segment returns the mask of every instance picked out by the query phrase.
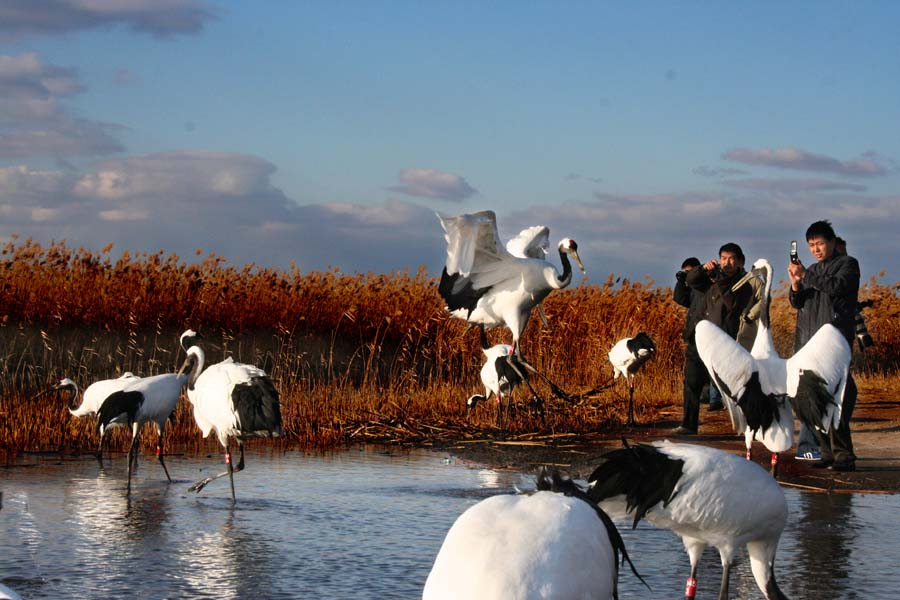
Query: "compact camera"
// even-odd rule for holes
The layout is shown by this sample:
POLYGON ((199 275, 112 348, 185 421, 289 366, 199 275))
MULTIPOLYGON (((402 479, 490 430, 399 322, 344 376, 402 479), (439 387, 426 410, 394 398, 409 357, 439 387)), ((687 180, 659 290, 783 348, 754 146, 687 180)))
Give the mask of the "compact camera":
POLYGON ((790 244, 790 262, 796 264, 800 263, 799 262, 797 244, 797 240, 793 240, 790 244))

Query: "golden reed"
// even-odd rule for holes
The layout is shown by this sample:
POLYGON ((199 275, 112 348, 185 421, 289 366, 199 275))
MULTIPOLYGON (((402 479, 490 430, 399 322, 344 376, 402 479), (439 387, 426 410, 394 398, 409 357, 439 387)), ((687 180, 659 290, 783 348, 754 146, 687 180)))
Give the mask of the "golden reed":
MULTIPOLYGON (((112 256, 110 245, 97 253, 56 243, 46 246, 13 238, 0 252, 0 389, 0 452, 37 451, 93 451, 96 444, 95 420, 70 418, 60 395, 34 396, 65 376, 82 386, 129 371, 143 376, 176 370, 184 357, 177 336, 188 327, 206 336, 208 361, 228 356, 266 368, 281 392, 285 436, 280 442, 322 448, 361 440, 425 444, 483 436, 493 431, 494 405, 482 406, 467 418, 463 401, 482 389, 478 374, 483 360, 476 332, 445 312, 434 281, 423 271, 345 276, 336 269, 305 273, 293 266, 287 271, 232 265, 222 257, 198 251, 193 263, 165 253, 112 256)), ((655 287, 654 281, 618 281, 612 275, 601 285, 582 285, 551 294, 544 305, 553 330, 533 319, 523 337, 523 352, 537 368, 574 396, 609 383, 612 372, 605 354, 617 340, 645 330, 657 342, 658 355, 641 370, 636 382, 636 410, 639 423, 680 419, 683 309, 672 302, 670 289, 655 287)), ((508 435, 584 433, 616 430, 624 422, 627 392, 621 379, 614 385, 579 398, 575 404, 555 399, 540 381, 533 384, 548 402, 545 422, 528 413, 526 389, 515 392, 521 407, 507 425, 508 435)), ((900 388, 900 299, 895 286, 881 284, 873 278, 860 293, 876 302, 864 315, 878 345, 855 357, 864 388, 867 378, 884 388, 900 388)), ((182 400, 167 429, 167 444, 189 450, 215 448, 200 439, 186 400, 182 400)), ((791 347, 794 312, 787 304, 783 281, 772 303, 773 331, 778 350, 787 355, 791 347)), ((128 436, 119 431, 111 437, 111 448, 123 449, 128 436)), ((508 342, 508 332, 491 331, 492 343, 508 342)), ((147 430, 143 438, 148 448, 156 436, 147 430)))

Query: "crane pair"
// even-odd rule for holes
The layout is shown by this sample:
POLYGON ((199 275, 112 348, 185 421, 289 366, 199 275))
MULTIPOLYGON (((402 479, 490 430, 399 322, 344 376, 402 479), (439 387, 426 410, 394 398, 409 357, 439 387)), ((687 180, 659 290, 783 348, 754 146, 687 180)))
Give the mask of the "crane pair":
POLYGON ((281 435, 281 423, 279 395, 268 375, 257 367, 236 362, 231 357, 205 368, 205 355, 199 344, 201 336, 190 329, 181 334, 180 342, 187 355, 179 372, 140 378, 129 372, 118 378, 95 382, 85 389, 80 407, 75 406, 79 390, 75 382, 66 377, 51 389, 69 391, 69 410, 72 415, 78 417, 97 415, 100 438, 97 457, 101 465, 105 436, 111 426, 126 425, 132 429, 132 442, 129 450, 128 489, 130 494, 132 473, 137 463, 141 425, 150 421, 156 425, 158 437, 156 454, 169 482, 173 482, 164 461, 163 438, 167 420, 174 410, 183 387, 187 386, 187 396, 192 405, 195 420, 205 438, 215 429, 219 441, 225 450, 226 472, 199 481, 188 489, 198 492, 210 482, 226 475, 230 477, 232 500, 235 499, 233 473, 244 468, 243 441, 251 437, 281 435), (236 439, 240 449, 240 459, 236 468, 231 464, 230 439, 236 439))

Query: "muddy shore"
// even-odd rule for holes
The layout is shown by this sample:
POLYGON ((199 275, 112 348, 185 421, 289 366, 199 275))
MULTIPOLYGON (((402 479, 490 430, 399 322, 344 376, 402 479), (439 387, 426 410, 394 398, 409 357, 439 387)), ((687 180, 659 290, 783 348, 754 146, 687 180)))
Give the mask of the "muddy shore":
MULTIPOLYGON (((587 477, 599 463, 599 458, 604 452, 621 446, 621 437, 625 437, 630 442, 650 442, 663 439, 679 442, 706 445, 742 455, 745 451, 743 436, 734 435, 726 411, 708 412, 705 406, 701 409, 701 425, 698 435, 680 436, 672 432, 680 422, 680 407, 662 413, 663 420, 596 435, 574 435, 562 434, 534 436, 529 439, 504 439, 500 436, 485 436, 481 439, 435 444, 434 448, 448 452, 459 459, 484 464, 494 468, 533 471, 543 466, 552 466, 581 479, 587 477)), ((779 482, 783 485, 819 492, 845 492, 900 493, 900 401, 885 390, 860 388, 860 397, 850 423, 857 460, 855 472, 839 472, 813 467, 811 461, 795 460, 793 451, 782 453, 779 462, 779 482)), ((760 443, 753 443, 753 459, 768 470, 771 455, 760 443)))

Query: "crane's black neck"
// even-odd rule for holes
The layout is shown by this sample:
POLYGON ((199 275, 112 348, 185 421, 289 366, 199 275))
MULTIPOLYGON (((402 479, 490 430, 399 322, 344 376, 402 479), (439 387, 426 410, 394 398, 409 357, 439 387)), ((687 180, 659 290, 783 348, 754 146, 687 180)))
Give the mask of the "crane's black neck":
POLYGON ((567 253, 560 247, 559 253, 562 266, 562 274, 556 279, 560 288, 568 286, 571 281, 573 273, 571 263, 567 253))
POLYGON ((193 390, 197 379, 204 366, 205 358, 201 350, 200 352, 191 352, 186 360, 190 363, 190 368, 187 386, 189 390, 193 390))
POLYGON ((77 387, 73 386, 68 386, 65 388, 70 394, 68 401, 68 406, 70 410, 75 410, 78 408, 77 403, 77 399, 78 391, 77 387))

